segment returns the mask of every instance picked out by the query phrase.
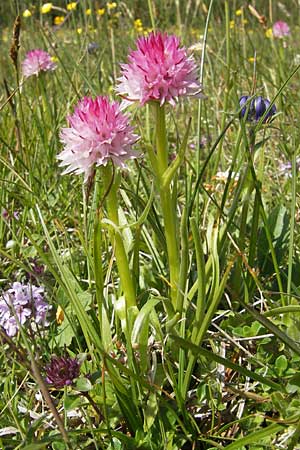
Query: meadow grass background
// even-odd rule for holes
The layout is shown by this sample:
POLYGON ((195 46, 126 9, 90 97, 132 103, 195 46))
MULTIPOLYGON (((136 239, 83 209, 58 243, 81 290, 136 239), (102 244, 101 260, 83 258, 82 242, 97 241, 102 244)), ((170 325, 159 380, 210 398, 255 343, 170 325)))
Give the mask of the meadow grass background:
POLYGON ((52 306, 48 329, 25 328, 11 340, 1 330, 0 375, 0 448, 7 449, 220 449, 300 449, 299 407, 300 403, 300 328, 299 199, 297 184, 299 161, 299 1, 250 1, 257 14, 243 1, 138 1, 108 3, 80 0, 74 10, 68 11, 66 2, 54 2, 50 12, 41 15, 39 2, 1 2, 0 193, 1 220, 0 225, 0 281, 3 292, 16 280, 45 286, 47 300, 52 306), (191 119, 185 158, 173 182, 173 198, 178 217, 178 238, 181 250, 181 289, 183 306, 178 317, 170 318, 168 275, 165 238, 160 204, 147 154, 148 145, 153 145, 154 122, 149 108, 131 108, 132 122, 142 137, 138 145, 142 155, 122 174, 119 192, 121 231, 135 283, 140 314, 131 316, 130 333, 123 329, 117 301, 121 293, 111 240, 103 223, 101 235, 95 213, 104 189, 100 175, 88 189, 79 175, 63 175, 56 158, 62 147, 58 136, 74 106, 82 96, 108 95, 117 99, 114 88, 121 66, 138 36, 154 28, 181 36, 182 44, 193 49, 206 100, 182 100, 175 108, 167 107, 168 138, 171 156, 178 153, 191 119), (75 385, 58 390, 44 384, 45 368, 53 354, 78 356, 82 362, 80 376, 75 385), (239 119, 239 96, 256 94, 275 101, 278 114, 272 122, 256 126, 255 143, 250 132, 251 125, 239 119), (47 50, 56 61, 57 70, 24 80, 19 66, 27 51, 36 48, 47 50), (15 18, 22 16, 17 71, 9 55, 15 18), (292 34, 284 39, 272 38, 270 30, 277 19, 288 22, 292 34), (97 281, 100 268, 104 277, 103 295, 97 281), (61 419, 60 428, 55 417, 55 409, 61 419), (26 8, 33 14, 23 18, 26 8), (65 313, 57 318, 58 307, 65 313), (99 296, 104 302, 100 312, 99 296), (59 26, 59 17, 67 17, 59 26))

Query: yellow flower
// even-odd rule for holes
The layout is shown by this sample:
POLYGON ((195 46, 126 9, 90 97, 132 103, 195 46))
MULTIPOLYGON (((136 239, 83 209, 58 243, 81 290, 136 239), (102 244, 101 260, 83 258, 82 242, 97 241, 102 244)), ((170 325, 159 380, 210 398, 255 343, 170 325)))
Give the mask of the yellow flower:
POLYGON ((249 57, 248 60, 250 63, 254 63, 255 59, 254 57, 249 57))
POLYGON ((235 13, 236 15, 237 16, 241 16, 242 14, 242 9, 238 9, 238 11, 237 9, 235 13))
POLYGON ((82 33, 82 28, 77 28, 77 33, 80 34, 82 33))
POLYGON ((111 10, 116 8, 117 7, 117 3, 115 2, 109 2, 105 5, 107 5, 108 10, 111 10))
POLYGON ((101 16, 105 14, 105 8, 99 8, 101 9, 97 9, 96 14, 97 12, 97 15, 101 16))
POLYGON ((52 3, 46 3, 42 5, 40 11, 41 9, 41 13, 43 14, 46 14, 50 12, 52 9, 52 5, 53 7, 52 3))
POLYGON ((273 33, 272 28, 270 28, 266 30, 265 35, 267 38, 271 38, 273 37, 273 33))
POLYGON ((26 18, 30 17, 31 15, 32 17, 32 14, 30 10, 26 9, 23 13, 23 17, 26 18))
POLYGON ((243 19, 242 23, 245 25, 248 24, 248 20, 247 19, 243 19))
POLYGON ((56 320, 59 325, 63 322, 64 318, 64 312, 63 310, 59 305, 56 312, 56 320))
POLYGON ((235 25, 235 21, 233 20, 232 19, 229 23, 230 30, 231 29, 233 29, 235 25))
POLYGON ((142 23, 141 18, 140 20, 139 18, 134 21, 134 26, 137 27, 142 27, 142 23))
POLYGON ((76 2, 72 2, 68 4, 67 5, 67 10, 70 11, 76 9, 77 5, 77 4, 76 2))
POLYGON ((91 15, 91 9, 90 8, 85 11, 86 15, 91 15))
POLYGON ((57 62, 60 60, 55 56, 51 56, 51 61, 53 62, 57 62))
POLYGON ((54 23, 55 25, 59 25, 64 22, 64 18, 65 20, 64 16, 56 16, 54 19, 54 23))
POLYGON ((134 22, 134 28, 138 33, 142 33, 143 31, 143 25, 141 19, 136 19, 134 22))

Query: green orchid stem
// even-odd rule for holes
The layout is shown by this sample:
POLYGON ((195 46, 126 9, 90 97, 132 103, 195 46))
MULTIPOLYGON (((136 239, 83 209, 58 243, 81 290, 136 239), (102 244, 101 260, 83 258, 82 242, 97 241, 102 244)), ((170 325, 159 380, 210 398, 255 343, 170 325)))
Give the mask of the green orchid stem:
POLYGON ((170 185, 164 186, 162 176, 168 168, 168 147, 166 127, 165 112, 164 106, 160 106, 156 101, 153 105, 155 115, 156 129, 156 143, 157 161, 156 168, 153 168, 156 174, 161 204, 162 213, 163 217, 168 257, 171 294, 171 300, 175 311, 176 309, 177 295, 179 275, 179 253, 177 233, 177 225, 176 205, 174 202, 170 185))
POLYGON ((128 258, 125 249, 122 236, 120 230, 116 230, 119 226, 117 189, 119 185, 118 181, 115 179, 111 164, 103 168, 103 177, 105 186, 108 190, 106 198, 106 202, 108 219, 115 225, 110 232, 110 239, 115 248, 115 255, 119 274, 122 288, 125 296, 126 306, 128 308, 136 306, 136 296, 131 272, 129 266, 128 258))

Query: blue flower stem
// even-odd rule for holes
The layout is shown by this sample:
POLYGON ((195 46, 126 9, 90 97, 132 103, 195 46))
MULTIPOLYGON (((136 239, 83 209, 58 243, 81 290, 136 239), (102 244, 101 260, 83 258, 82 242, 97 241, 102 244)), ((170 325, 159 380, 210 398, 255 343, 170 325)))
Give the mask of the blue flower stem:
POLYGON ((157 156, 156 173, 158 188, 160 197, 161 207, 163 217, 165 234, 167 249, 169 268, 170 287, 171 299, 174 310, 176 310, 178 283, 179 277, 179 252, 177 234, 178 229, 177 224, 176 203, 172 197, 172 189, 170 185, 164 185, 162 181, 163 175, 168 168, 168 147, 166 125, 165 110, 164 106, 160 106, 158 102, 153 103, 155 118, 156 134, 155 139, 157 156))
MULTIPOLYGON (((255 141, 256 138, 254 129, 250 127, 248 139, 244 135, 245 140, 245 144, 248 150, 247 156, 249 160, 245 169, 244 173, 241 178, 242 182, 244 182, 244 191, 241 198, 242 206, 241 213, 241 217, 239 226, 238 247, 241 254, 245 254, 246 244, 247 231, 247 227, 249 212, 250 205, 253 191, 255 190, 254 181, 251 175, 251 163, 250 158, 254 157, 255 141)), ((238 260, 236 266, 234 270, 233 279, 233 284, 235 292, 239 293, 241 284, 243 269, 243 264, 241 260, 238 260)))
POLYGON ((113 223, 110 232, 110 236, 111 242, 115 249, 115 255, 119 274, 122 288, 125 296, 126 304, 126 309, 136 306, 136 295, 132 276, 129 265, 128 257, 125 249, 122 235, 119 229, 118 204, 117 191, 119 184, 114 175, 111 165, 108 165, 103 168, 103 177, 105 186, 107 189, 106 203, 108 219, 113 223))

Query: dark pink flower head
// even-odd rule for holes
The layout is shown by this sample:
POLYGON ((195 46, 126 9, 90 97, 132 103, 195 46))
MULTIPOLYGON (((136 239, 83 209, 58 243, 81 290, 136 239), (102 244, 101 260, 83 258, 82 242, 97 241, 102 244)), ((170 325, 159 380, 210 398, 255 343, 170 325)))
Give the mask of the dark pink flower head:
POLYGON ((140 37, 137 41, 137 50, 131 51, 128 57, 129 64, 121 64, 122 73, 117 88, 118 93, 125 98, 125 105, 133 101, 139 101, 142 105, 151 100, 156 100, 162 105, 167 102, 174 105, 180 96, 194 96, 203 97, 200 93, 201 86, 197 79, 197 69, 196 64, 192 56, 187 57, 187 52, 185 48, 180 46, 180 41, 178 37, 164 33, 157 32, 157 33, 152 32, 146 37, 140 37))
POLYGON ((55 388, 59 389, 65 386, 71 385, 73 383, 74 379, 78 378, 80 371, 80 364, 79 359, 68 357, 57 356, 53 355, 50 362, 46 367, 46 382, 53 385, 55 388))
POLYGON ((277 38, 282 38, 290 35, 290 29, 287 23, 283 21, 278 21, 276 22, 275 22, 272 29, 273 33, 273 36, 277 38))
POLYGON ((25 58, 22 64, 22 72, 25 78, 35 75, 38 76, 41 71, 51 71, 55 69, 56 65, 51 59, 50 54, 45 51, 38 49, 32 50, 27 53, 25 58))
POLYGON ((133 128, 129 124, 129 118, 125 114, 121 112, 119 103, 115 102, 110 102, 107 97, 98 96, 95 100, 91 98, 86 97, 78 103, 73 114, 68 119, 70 127, 62 129, 60 135, 61 140, 64 145, 64 150, 57 156, 61 161, 60 166, 68 166, 63 173, 67 173, 74 172, 78 174, 84 173, 86 182, 94 166, 106 165, 110 159, 117 165, 123 168, 126 167, 125 162, 128 159, 136 158, 139 154, 131 149, 132 145, 138 140, 138 136, 133 133, 133 128))

